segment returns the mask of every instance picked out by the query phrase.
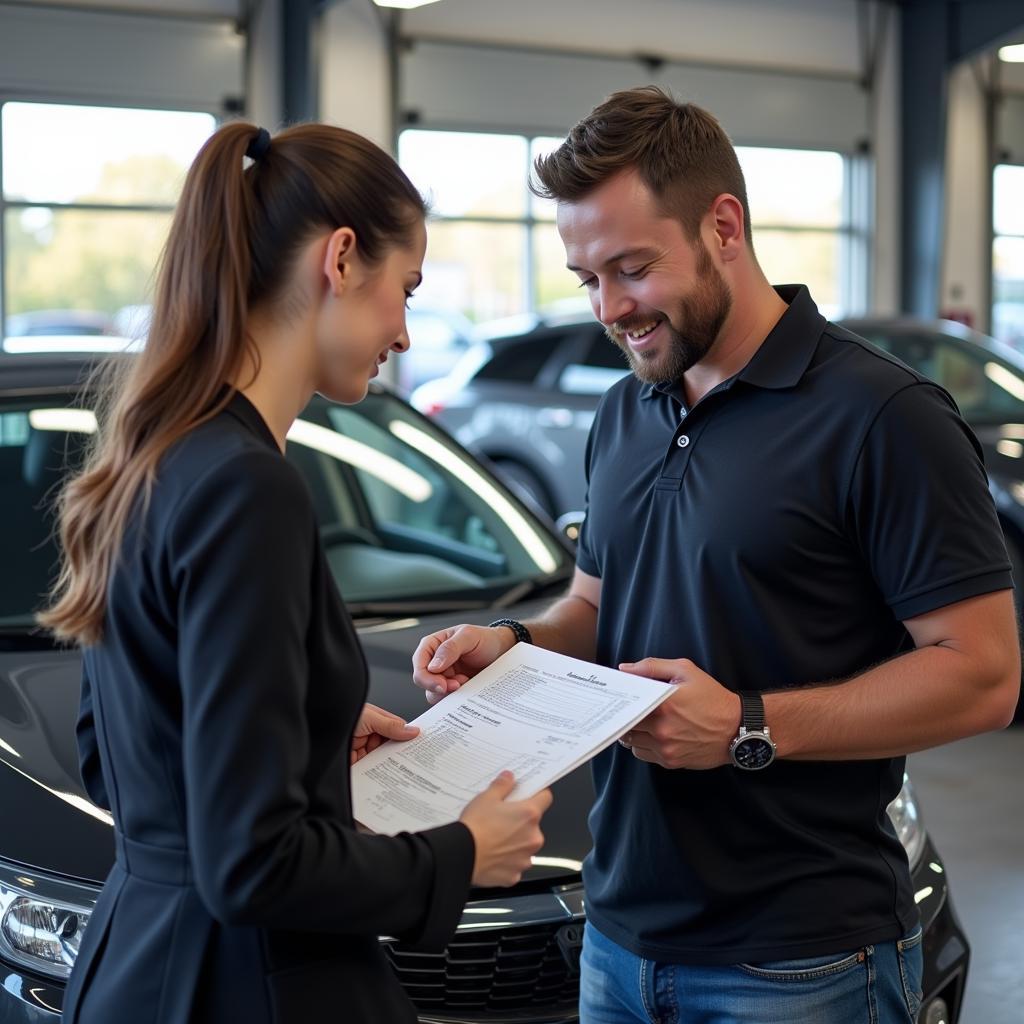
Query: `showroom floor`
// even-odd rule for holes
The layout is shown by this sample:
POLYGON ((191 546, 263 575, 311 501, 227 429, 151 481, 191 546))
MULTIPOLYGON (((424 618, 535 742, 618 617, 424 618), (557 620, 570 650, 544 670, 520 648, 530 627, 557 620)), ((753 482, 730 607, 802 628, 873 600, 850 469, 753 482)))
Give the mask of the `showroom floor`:
POLYGON ((921 803, 924 821, 943 857, 949 876, 955 904, 973 949, 964 1010, 959 1024, 1020 1024, 1024 1019, 1024 770, 1024 725, 1003 732, 976 737, 912 756, 908 766, 921 803))

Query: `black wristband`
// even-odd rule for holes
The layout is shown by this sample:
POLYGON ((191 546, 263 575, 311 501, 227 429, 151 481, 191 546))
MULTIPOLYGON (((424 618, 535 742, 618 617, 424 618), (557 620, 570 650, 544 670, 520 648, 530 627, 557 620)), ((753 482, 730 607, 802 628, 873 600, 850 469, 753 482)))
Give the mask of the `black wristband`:
POLYGON ((532 644, 532 637, 528 629, 519 621, 509 618, 504 618, 488 623, 489 627, 494 627, 505 626, 511 629, 515 635, 517 642, 532 644))
POLYGON ((742 725, 749 731, 763 731, 765 722, 765 715, 763 697, 759 692, 751 691, 739 691, 741 701, 742 715, 742 725))

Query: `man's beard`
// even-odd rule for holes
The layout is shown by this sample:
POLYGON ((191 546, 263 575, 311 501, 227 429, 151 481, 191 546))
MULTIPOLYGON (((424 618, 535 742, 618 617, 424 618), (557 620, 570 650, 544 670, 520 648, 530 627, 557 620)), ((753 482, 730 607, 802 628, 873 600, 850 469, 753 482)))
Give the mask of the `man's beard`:
POLYGON ((624 353, 635 376, 644 383, 681 380, 685 372, 705 357, 712 347, 731 309, 732 296, 720 274, 713 265, 709 252, 699 238, 697 248, 697 283, 693 293, 679 300, 678 311, 675 321, 683 330, 678 330, 668 318, 663 323, 668 334, 667 351, 663 344, 660 351, 636 353, 630 347, 625 336, 627 332, 649 322, 650 318, 636 318, 614 325, 606 330, 606 334, 624 353))

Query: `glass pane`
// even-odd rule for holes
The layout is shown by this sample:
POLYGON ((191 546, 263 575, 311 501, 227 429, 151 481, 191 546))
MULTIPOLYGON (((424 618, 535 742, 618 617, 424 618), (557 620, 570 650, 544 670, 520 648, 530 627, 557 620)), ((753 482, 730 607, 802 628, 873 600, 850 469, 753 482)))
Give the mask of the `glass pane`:
POLYGON ((520 136, 405 130, 399 138, 399 162, 416 186, 431 204, 433 212, 441 216, 524 216, 526 208, 526 184, 527 156, 526 139, 520 136))
POLYGON ((824 315, 830 318, 840 315, 839 253, 841 235, 836 232, 776 231, 754 229, 754 245, 758 261, 769 281, 774 284, 800 283, 807 285, 813 298, 824 315))
POLYGON ((999 165, 995 168, 993 186, 994 229, 997 234, 1011 234, 1024 235, 1024 166, 999 165))
POLYGON ((108 203, 172 204, 176 201, 185 173, 204 141, 216 127, 215 117, 206 113, 144 110, 10 102, 2 106, 3 186, 6 199, 36 202, 94 201, 108 203))
MULTIPOLYGON (((535 160, 539 157, 547 154, 558 148, 565 140, 561 137, 537 137, 531 140, 530 155, 530 162, 531 174, 535 160)), ((551 200, 542 199, 530 193, 531 213, 537 219, 554 220, 556 204, 551 200)))
POLYGON ((758 240, 757 225, 776 226, 786 225, 831 227, 841 225, 844 169, 842 155, 835 152, 738 147, 737 152, 746 182, 755 244, 758 240))
POLYGON ((518 225, 434 222, 428 225, 428 243, 424 267, 424 281, 411 305, 413 309, 421 306, 459 312, 477 322, 526 312, 525 283, 526 227, 518 225))
POLYGON ((53 210, 40 206, 6 211, 6 248, 7 319, 5 334, 129 334, 146 316, 140 305, 147 303, 154 267, 170 226, 171 213, 53 210))
POLYGON ((533 228, 533 248, 535 277, 534 292, 536 309, 545 314, 579 312, 583 314, 589 313, 591 308, 586 291, 580 288, 580 282, 576 275, 567 269, 565 248, 554 225, 540 224, 533 228))
POLYGON ((993 334, 1002 340, 1024 350, 1024 238, 1003 237, 995 239, 993 253, 993 301, 992 322, 993 334))
POLYGON ((355 407, 334 406, 316 398, 289 432, 288 457, 301 469, 318 501, 317 511, 328 561, 336 574, 343 596, 350 601, 388 601, 410 596, 445 593, 470 599, 483 589, 564 567, 552 539, 498 488, 493 478, 470 456, 457 449, 446 435, 424 422, 391 396, 374 394, 355 407))

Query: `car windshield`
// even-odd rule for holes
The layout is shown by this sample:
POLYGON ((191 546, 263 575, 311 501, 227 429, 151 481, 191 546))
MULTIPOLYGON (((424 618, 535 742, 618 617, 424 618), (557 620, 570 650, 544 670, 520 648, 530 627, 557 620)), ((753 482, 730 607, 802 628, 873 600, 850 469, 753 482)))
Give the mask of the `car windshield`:
MULTIPOLYGON (((360 617, 486 606, 503 594, 552 586, 568 578, 573 563, 568 549, 493 476, 438 429, 390 393, 375 389, 359 406, 338 406, 316 397, 288 434, 287 457, 306 478, 317 514, 326 558, 351 611, 360 617)), ((4 498, 4 527, 0 544, 0 627, 6 632, 29 628, 52 580, 57 559, 52 501, 69 466, 78 466, 97 421, 90 411, 69 407, 67 395, 26 398, 11 397, 0 402, 0 484, 4 498)))

